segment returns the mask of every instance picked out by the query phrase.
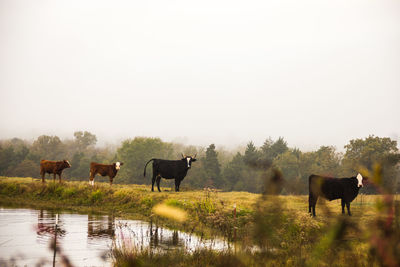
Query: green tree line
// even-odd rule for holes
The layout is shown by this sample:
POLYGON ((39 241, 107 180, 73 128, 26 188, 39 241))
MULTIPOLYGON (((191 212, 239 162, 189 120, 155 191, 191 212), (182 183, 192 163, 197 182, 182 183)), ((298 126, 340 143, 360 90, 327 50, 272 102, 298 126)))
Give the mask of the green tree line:
MULTIPOLYGON (((14 177, 39 177, 39 163, 41 159, 56 160, 68 159, 73 166, 62 174, 66 180, 88 180, 90 162, 109 163, 120 161, 125 163, 115 179, 115 183, 133 184, 150 184, 152 168, 148 165, 147 178, 143 177, 144 166, 150 158, 180 159, 181 155, 197 155, 198 162, 194 163, 183 183, 182 187, 197 189, 208 187, 220 189, 226 191, 245 191, 258 193, 263 191, 263 175, 273 170, 279 170, 283 175, 285 181, 282 194, 308 194, 308 175, 317 174, 338 177, 346 177, 355 176, 358 172, 371 173, 378 171, 382 172, 384 186, 392 192, 400 192, 399 170, 400 154, 396 141, 386 137, 379 137, 371 135, 365 138, 351 140, 344 146, 345 152, 338 152, 334 146, 322 146, 317 150, 304 152, 297 148, 288 147, 287 143, 282 136, 276 140, 267 138, 261 147, 257 147, 253 142, 249 142, 245 148, 228 151, 218 148, 212 143, 208 147, 190 146, 162 141, 160 138, 138 137, 125 140, 117 147, 96 147, 97 139, 96 135, 86 131, 76 131, 71 139, 62 140, 57 136, 42 135, 32 142, 16 138, 5 140, 0 140, 0 175, 14 177)), ((172 186, 172 181, 163 180, 162 186, 172 186)), ((365 192, 370 193, 374 192, 372 187, 366 187, 365 192)), ((96 180, 103 180, 98 176, 96 180)))

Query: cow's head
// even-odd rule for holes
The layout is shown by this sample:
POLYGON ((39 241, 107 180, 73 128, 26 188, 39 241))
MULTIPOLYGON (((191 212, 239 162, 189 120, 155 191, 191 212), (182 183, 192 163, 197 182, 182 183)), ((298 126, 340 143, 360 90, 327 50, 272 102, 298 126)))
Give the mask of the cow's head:
POLYGON ((358 172, 357 178, 356 176, 358 183, 358 187, 363 187, 363 179, 364 179, 362 175, 359 173, 358 172))
POLYGON ((123 164, 123 162, 117 162, 112 164, 114 165, 114 166, 116 170, 119 170, 120 168, 123 164))
POLYGON ((196 155, 197 155, 196 153, 193 157, 191 156, 187 156, 182 154, 182 160, 185 161, 186 161, 188 170, 190 168, 191 168, 192 161, 193 162, 197 161, 196 160, 196 155))
POLYGON ((70 168, 71 166, 71 165, 68 160, 63 160, 64 166, 66 168, 70 168))

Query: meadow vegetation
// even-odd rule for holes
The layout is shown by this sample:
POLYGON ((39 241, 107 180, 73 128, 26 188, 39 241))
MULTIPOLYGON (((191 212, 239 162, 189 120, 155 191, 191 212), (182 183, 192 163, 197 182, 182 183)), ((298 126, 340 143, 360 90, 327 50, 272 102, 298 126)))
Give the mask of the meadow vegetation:
POLYGON ((171 188, 163 188, 163 193, 151 192, 148 185, 115 185, 111 187, 106 183, 97 183, 93 188, 86 182, 48 182, 44 185, 35 178, 14 178, 0 177, 0 204, 59 209, 68 209, 85 212, 104 212, 127 218, 150 219, 166 226, 208 237, 222 237, 230 241, 231 249, 216 251, 208 249, 197 249, 191 252, 180 250, 174 250, 167 253, 154 253, 151 248, 144 249, 127 246, 114 247, 113 251, 114 265, 120 266, 255 266, 397 266, 400 261, 400 197, 396 195, 359 195, 352 203, 353 217, 341 215, 340 201, 319 201, 317 207, 319 216, 313 218, 309 216, 307 196, 263 194, 256 194, 245 192, 222 192, 210 189, 175 193, 171 188), (188 215, 182 220, 166 217, 155 209, 160 204, 164 207, 175 208, 188 215))

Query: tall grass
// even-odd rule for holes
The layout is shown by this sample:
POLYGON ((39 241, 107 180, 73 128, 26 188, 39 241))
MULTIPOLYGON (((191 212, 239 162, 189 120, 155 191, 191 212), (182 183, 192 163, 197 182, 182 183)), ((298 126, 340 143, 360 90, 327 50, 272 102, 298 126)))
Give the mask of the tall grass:
POLYGON ((340 201, 321 201, 317 204, 318 218, 309 217, 307 196, 280 196, 267 191, 262 195, 239 192, 220 192, 213 190, 207 190, 184 192, 150 192, 149 186, 131 185, 116 185, 111 187, 107 184, 99 183, 93 188, 86 183, 80 182, 55 183, 49 182, 44 185, 33 179, 10 178, 0 177, 0 204, 27 204, 53 208, 67 208, 85 211, 90 210, 112 212, 125 217, 134 216, 151 217, 159 223, 173 228, 210 236, 222 236, 231 241, 231 248, 223 251, 215 251, 208 249, 198 249, 193 252, 182 250, 174 250, 167 253, 156 253, 150 248, 143 250, 130 246, 115 246, 112 251, 115 266, 298 266, 399 266, 400 258, 400 204, 399 197, 383 193, 373 196, 360 194, 352 203, 353 216, 342 215, 340 201), (165 206, 184 211, 187 216, 179 222, 174 216, 169 218, 153 209, 158 205, 165 206))
MULTIPOLYGON (((321 201, 319 207, 323 214, 317 219, 310 217, 306 212, 305 197, 285 197, 277 196, 275 191, 267 192, 258 198, 252 206, 249 218, 244 225, 239 225, 236 220, 225 214, 225 221, 229 221, 230 229, 238 228, 242 233, 238 239, 232 240, 232 248, 222 251, 214 251, 207 249, 198 249, 193 252, 181 250, 170 253, 152 253, 151 248, 144 251, 126 247, 120 248, 114 247, 113 252, 114 261, 116 266, 239 266, 400 266, 400 202, 396 200, 397 196, 386 194, 382 191, 382 196, 361 196, 361 200, 354 203, 356 216, 352 217, 340 214, 340 204, 336 203, 335 209, 325 201, 321 201)), ((218 197, 211 197, 208 190, 203 206, 202 212, 217 215, 221 206, 218 202, 218 197)), ((231 238, 231 233, 222 227, 220 231, 231 238)), ((380 184, 374 184, 380 190, 380 184)), ((208 216, 205 214, 200 218, 208 216)))

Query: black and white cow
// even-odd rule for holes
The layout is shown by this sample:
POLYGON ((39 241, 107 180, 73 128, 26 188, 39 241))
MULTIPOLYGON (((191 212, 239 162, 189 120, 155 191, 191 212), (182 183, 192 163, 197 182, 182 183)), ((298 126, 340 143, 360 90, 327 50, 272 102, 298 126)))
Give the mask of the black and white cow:
POLYGON ((345 178, 336 178, 313 175, 309 175, 309 213, 312 213, 313 216, 316 216, 315 211, 315 207, 319 196, 329 200, 341 199, 342 211, 343 215, 345 212, 344 206, 346 205, 349 217, 351 216, 350 207, 350 202, 354 200, 357 196, 360 188, 363 186, 363 181, 367 178, 363 178, 361 174, 359 174, 355 177, 345 178))
POLYGON ((181 182, 187 174, 188 171, 191 167, 192 162, 196 162, 196 154, 194 157, 188 156, 182 156, 182 160, 170 160, 156 159, 154 158, 149 160, 146 164, 144 168, 144 178, 146 174, 146 168, 149 163, 153 160, 153 168, 152 187, 152 191, 154 191, 154 184, 157 180, 157 187, 159 192, 161 192, 160 187, 160 182, 161 178, 170 179, 175 179, 175 191, 178 192, 181 182))

